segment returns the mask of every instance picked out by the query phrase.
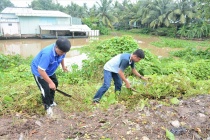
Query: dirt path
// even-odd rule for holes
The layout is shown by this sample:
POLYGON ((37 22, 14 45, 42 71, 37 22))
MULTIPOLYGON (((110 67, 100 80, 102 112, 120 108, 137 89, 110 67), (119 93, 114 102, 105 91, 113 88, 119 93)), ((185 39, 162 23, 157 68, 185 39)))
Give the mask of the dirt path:
POLYGON ((84 140, 96 140, 108 138, 114 140, 124 139, 125 140, 131 140, 135 139, 140 140, 162 140, 167 139, 164 128, 171 130, 178 130, 177 128, 180 124, 181 131, 176 131, 176 140, 210 140, 210 95, 199 95, 201 96, 194 97, 181 101, 180 105, 176 106, 164 106, 154 101, 150 101, 150 107, 142 110, 139 107, 134 110, 128 110, 120 104, 112 106, 106 111, 101 110, 99 107, 95 106, 93 112, 89 112, 71 113, 72 114, 65 113, 57 107, 54 108, 55 115, 53 119, 49 119, 44 116, 40 117, 34 116, 29 116, 18 114, 15 116, 1 116, 0 120, 0 140, 7 140, 15 139, 24 140, 65 140, 69 139, 84 140))

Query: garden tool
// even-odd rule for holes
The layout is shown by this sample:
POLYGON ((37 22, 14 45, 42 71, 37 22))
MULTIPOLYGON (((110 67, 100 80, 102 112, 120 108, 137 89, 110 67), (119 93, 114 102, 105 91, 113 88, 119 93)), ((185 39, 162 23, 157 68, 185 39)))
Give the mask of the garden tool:
POLYGON ((81 102, 81 101, 73 97, 71 96, 73 95, 70 95, 58 89, 55 90, 57 91, 65 96, 69 97, 79 102, 81 102))
POLYGON ((136 89, 132 88, 131 89, 131 90, 137 93, 139 93, 136 89))

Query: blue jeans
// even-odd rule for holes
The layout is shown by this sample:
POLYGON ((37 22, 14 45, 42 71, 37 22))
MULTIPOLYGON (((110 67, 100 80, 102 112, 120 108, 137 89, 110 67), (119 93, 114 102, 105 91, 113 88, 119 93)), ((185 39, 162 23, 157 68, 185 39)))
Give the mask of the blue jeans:
POLYGON ((99 102, 103 95, 109 88, 110 87, 112 78, 113 78, 115 87, 115 92, 117 91, 121 91, 122 83, 122 81, 118 73, 114 73, 106 70, 104 70, 104 82, 100 89, 98 90, 93 99, 93 101, 95 101, 99 102))

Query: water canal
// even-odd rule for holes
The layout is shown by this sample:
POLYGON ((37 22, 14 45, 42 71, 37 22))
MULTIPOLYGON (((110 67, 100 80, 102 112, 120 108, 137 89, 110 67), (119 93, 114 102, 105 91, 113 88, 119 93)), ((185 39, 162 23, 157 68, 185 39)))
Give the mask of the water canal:
MULTIPOLYGON (((13 55, 18 54, 25 58, 29 57, 30 56, 34 56, 43 48, 50 44, 55 43, 56 39, 9 39, 5 40, 0 40, 0 53, 2 53, 8 55, 13 55)), ((172 50, 171 48, 159 48, 152 45, 150 43, 154 41, 156 41, 159 39, 156 37, 134 37, 138 44, 139 44, 140 48, 149 50, 153 53, 158 56, 168 56, 168 52, 172 50)), ((88 44, 89 43, 93 40, 98 40, 107 39, 115 36, 108 36, 106 37, 97 37, 83 38, 69 39, 73 48, 81 47, 88 44)), ((67 58, 68 58, 79 55, 79 52, 74 49, 67 53, 67 58)))
MULTIPOLYGON (((0 53, 2 53, 6 55, 13 55, 18 54, 25 58, 29 57, 30 56, 36 56, 37 53, 43 48, 49 45, 50 44, 55 43, 56 39, 8 39, 6 40, 0 40, 0 53)), ((86 59, 88 57, 84 54, 80 54, 80 52, 73 48, 77 48, 86 45, 94 40, 99 40, 108 39, 117 36, 122 36, 118 34, 118 35, 114 34, 116 35, 95 37, 85 38, 81 38, 69 39, 71 43, 72 47, 72 50, 69 51, 65 59, 66 66, 71 66, 69 65, 75 64, 79 65, 79 68, 82 64, 82 60, 86 59)), ((142 49, 147 49, 151 51, 154 54, 160 57, 164 57, 168 56, 168 52, 175 49, 169 48, 159 48, 152 45, 151 46, 151 42, 159 40, 158 39, 158 37, 146 37, 134 36, 134 38, 142 49)))

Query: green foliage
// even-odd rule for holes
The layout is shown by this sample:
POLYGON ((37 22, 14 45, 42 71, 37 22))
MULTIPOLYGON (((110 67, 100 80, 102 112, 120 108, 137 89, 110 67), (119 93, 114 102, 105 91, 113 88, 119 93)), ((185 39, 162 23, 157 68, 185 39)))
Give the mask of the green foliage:
POLYGON ((102 25, 97 26, 99 27, 95 27, 97 28, 95 29, 100 31, 100 35, 109 35, 110 33, 110 29, 102 25))
POLYGON ((172 56, 179 57, 187 61, 187 62, 191 62, 195 61, 199 59, 210 59, 210 47, 206 49, 197 49, 194 47, 187 47, 186 49, 177 51, 174 51, 170 53, 172 56))
POLYGON ((132 33, 143 34, 147 34, 159 36, 175 37, 176 35, 176 29, 171 27, 162 27, 162 28, 160 27, 155 29, 151 28, 146 28, 147 27, 143 28, 137 29, 132 29, 128 31, 132 33))
POLYGON ((170 101, 172 104, 177 105, 181 102, 175 97, 173 98, 171 98, 170 101))
MULTIPOLYGON (((200 93, 200 91, 195 89, 199 88, 196 83, 196 80, 190 79, 189 77, 177 74, 172 74, 168 75, 164 75, 160 76, 154 75, 150 76, 151 79, 145 84, 140 84, 142 83, 137 80, 134 82, 132 82, 132 87, 141 93, 141 94, 146 95, 150 98, 161 99, 167 97, 175 97, 188 96, 198 94, 200 93)), ((208 93, 209 88, 208 85, 202 85, 202 93, 208 93)), ((205 83, 207 84, 208 82, 206 81, 205 83)))
POLYGON ((160 73, 161 69, 160 65, 161 63, 159 59, 149 51, 148 50, 144 50, 145 54, 145 59, 142 60, 138 63, 136 63, 136 68, 139 72, 140 74, 145 75, 151 75, 156 73, 160 73))
POLYGON ((7 56, 3 54, 0 54, 0 61, 1 65, 0 66, 0 70, 5 71, 9 70, 8 69, 16 67, 21 64, 24 63, 24 59, 20 57, 22 56, 18 55, 9 55, 7 56))
POLYGON ((197 38, 209 37, 210 31, 210 25, 207 23, 202 21, 202 23, 191 24, 187 25, 183 25, 177 32, 178 35, 182 37, 185 37, 190 39, 197 38))
MULTIPOLYGON (((142 110, 146 107, 149 107, 149 99, 146 97, 142 96, 142 92, 141 91, 138 93, 132 91, 132 90, 125 88, 127 87, 122 87, 121 93, 120 94, 117 99, 119 103, 123 104, 129 109, 133 109, 137 107, 141 110, 142 110)), ((137 80, 135 79, 133 79, 132 87, 135 87, 135 85, 139 85, 142 84, 141 81, 135 82, 133 82, 137 80)))
POLYGON ((150 28, 142 28, 140 29, 133 29, 129 30, 129 32, 136 33, 144 34, 148 34, 154 29, 150 28))
POLYGON ((13 100, 13 98, 7 95, 6 94, 3 98, 3 103, 11 103, 13 100))
POLYGON ((151 44, 157 47, 163 48, 164 47, 176 48, 180 48, 195 47, 199 46, 204 47, 210 47, 209 42, 205 42, 201 43, 196 41, 182 40, 178 39, 174 39, 161 37, 159 41, 153 42, 151 44))
POLYGON ((97 16, 95 16, 99 19, 100 23, 101 24, 106 27, 113 28, 113 24, 117 21, 117 18, 114 16, 116 15, 111 12, 112 6, 112 0, 101 0, 98 2, 96 2, 97 6, 99 7, 97 12, 97 16))
POLYGON ((69 5, 66 6, 65 9, 67 12, 65 12, 73 17, 84 18, 86 18, 88 14, 87 12, 87 8, 84 4, 84 6, 81 6, 73 2, 70 3, 69 1, 69 5))
POLYGON ((175 37, 176 35, 176 29, 174 28, 165 27, 161 28, 153 29, 152 33, 151 31, 150 34, 158 36, 164 36, 171 37, 175 37))
POLYGON ((171 74, 178 73, 181 75, 187 75, 188 71, 189 72, 188 70, 189 64, 182 60, 175 60, 171 62, 174 62, 172 63, 162 63, 161 66, 162 66, 161 73, 165 75, 171 74), (167 65, 167 66, 164 65, 168 64, 167 65))
POLYGON ((0 3, 0 12, 6 8, 7 7, 14 7, 14 6, 13 2, 12 4, 10 0, 1 0, 0 3))
MULTIPOLYGON (((100 34, 106 35, 109 34, 109 29, 112 28, 113 30, 113 25, 118 29, 125 30, 133 28, 139 28, 139 33, 156 35, 165 36, 175 37, 176 32, 176 28, 178 29, 177 36, 179 36, 190 39, 195 38, 200 38, 209 37, 210 30, 208 21, 209 19, 209 0, 201 0, 197 1, 193 0, 187 1, 170 1, 166 0, 144 1, 140 1, 131 4, 129 1, 123 1, 125 2, 112 5, 112 0, 102 0, 95 3, 91 8, 87 8, 87 5, 79 6, 77 3, 69 2, 67 6, 62 6, 57 2, 53 0, 33 0, 29 6, 36 10, 59 10, 68 14, 74 17, 82 18, 84 24, 86 24, 93 29, 95 28, 100 30, 100 34), (85 20, 90 18, 90 21, 85 20)), ((7 7, 13 7, 14 5, 8 0, 0 0, 0 11, 7 7)))
POLYGON ((56 6, 55 2, 54 4, 52 0, 34 0, 32 1, 30 6, 35 10, 57 10, 57 8, 59 8, 57 4, 56 6))
POLYGON ((110 33, 110 29, 105 26, 102 24, 100 24, 99 19, 93 18, 86 18, 82 19, 82 22, 92 29, 93 30, 99 30, 100 31, 100 35, 109 35, 110 33))
POLYGON ((97 18, 84 18, 83 17, 82 22, 92 29, 92 30, 96 30, 97 29, 97 25, 99 21, 98 20, 97 18))
POLYGON ((175 140, 175 138, 174 134, 169 131, 168 129, 165 129, 166 133, 166 137, 170 140, 175 140))
POLYGON ((210 71, 209 73, 210 63, 210 52, 209 50, 210 48, 199 50, 192 47, 190 47, 183 50, 176 51, 171 53, 174 56, 182 58, 183 61, 180 62, 180 61, 169 65, 167 70, 168 72, 170 68, 174 73, 175 71, 185 75, 191 76, 191 77, 196 79, 205 80, 209 79, 210 71), (176 68, 177 70, 173 69, 176 68))
MULTIPOLYGON (((164 67, 162 66, 161 71, 158 73, 156 74, 167 74, 165 75, 171 74, 175 74, 177 73, 182 76, 187 76, 191 78, 191 79, 208 80, 209 78, 210 73, 209 70, 210 66, 210 62, 208 58, 208 60, 204 60, 200 59, 193 62, 189 62, 189 63, 185 61, 181 60, 177 60, 172 63, 170 63, 166 66, 164 67)), ((161 64, 163 65, 165 64, 161 64)))
POLYGON ((82 77, 80 76, 82 76, 79 69, 78 65, 75 64, 71 66, 71 70, 70 71, 72 72, 63 72, 63 70, 62 69, 58 69, 56 72, 56 75, 60 77, 61 79, 62 77, 62 82, 68 84, 74 84, 83 85, 89 82, 86 81, 88 80, 86 80, 82 77))
POLYGON ((199 4, 197 5, 199 14, 202 18, 207 19, 209 19, 210 17, 209 10, 210 12, 210 8, 209 4, 210 6, 210 1, 208 0, 199 0, 199 4))
POLYGON ((101 78, 100 77, 103 70, 103 68, 102 68, 106 62, 114 56, 118 54, 128 52, 126 53, 131 53, 137 49, 138 48, 138 44, 136 43, 132 37, 128 36, 125 36, 121 37, 114 37, 108 40, 103 41, 99 43, 95 46, 91 48, 94 51, 90 51, 91 44, 88 46, 85 47, 89 50, 88 56, 88 60, 85 60, 83 63, 82 71, 83 77, 88 78, 88 79, 93 76, 101 78))
POLYGON ((181 48, 188 47, 192 45, 193 45, 193 43, 188 41, 183 41, 176 39, 162 38, 159 39, 161 40, 154 42, 151 43, 151 44, 157 47, 164 47, 177 48, 181 48))
POLYGON ((117 101, 115 96, 117 95, 114 93, 110 93, 109 95, 104 97, 101 101, 101 105, 106 109, 108 109, 110 106, 111 105, 116 103, 117 101))
MULTIPOLYGON (((204 47, 200 50, 189 48, 183 49, 182 51, 174 52, 179 58, 175 60, 173 57, 161 59, 158 58, 149 51, 145 49, 146 58, 138 63, 136 63, 136 67, 139 72, 147 77, 151 78, 148 82, 144 82, 134 77, 130 76, 130 69, 125 72, 131 82, 131 86, 139 92, 134 92, 128 89, 123 85, 121 92, 114 94, 114 87, 111 87, 109 91, 103 96, 100 106, 107 109, 110 105, 118 103, 123 104, 129 108, 133 108, 137 107, 141 109, 145 107, 149 107, 149 99, 156 99, 169 105, 170 101, 166 99, 174 98, 187 97, 199 94, 210 94, 210 74, 209 70, 210 66, 209 55, 209 49, 203 48, 208 46, 208 42, 199 42, 199 45, 204 47), (188 58, 197 58, 188 62, 188 58)), ((80 70, 77 65, 73 65, 69 73, 64 73, 59 67, 56 72, 59 82, 59 88, 68 93, 73 97, 79 100, 79 102, 71 98, 67 98, 56 92, 55 100, 63 110, 70 112, 83 111, 88 111, 94 109, 92 105, 92 99, 95 93, 101 85, 103 66, 107 61, 115 55, 125 52, 131 53, 138 48, 138 45, 132 37, 124 36, 122 37, 118 37, 103 41, 95 42, 81 49, 83 51, 87 53, 88 59, 83 62, 83 68, 80 70)), ((30 63, 31 59, 24 59, 17 55, 13 56, 0 55, 0 60, 1 64, 0 69, 1 74, 0 77, 1 84, 0 89, 0 115, 16 113, 40 114, 40 115, 44 114, 44 110, 40 96, 40 92, 34 80, 30 70, 30 63)), ((195 42, 193 42, 194 46, 199 46, 195 42)), ((181 40, 175 40, 178 42, 181 40)))
POLYGON ((204 80, 208 80, 210 77, 209 78, 210 74, 210 59, 206 60, 199 60, 195 62, 190 64, 189 71, 192 73, 190 73, 195 79, 204 80))

